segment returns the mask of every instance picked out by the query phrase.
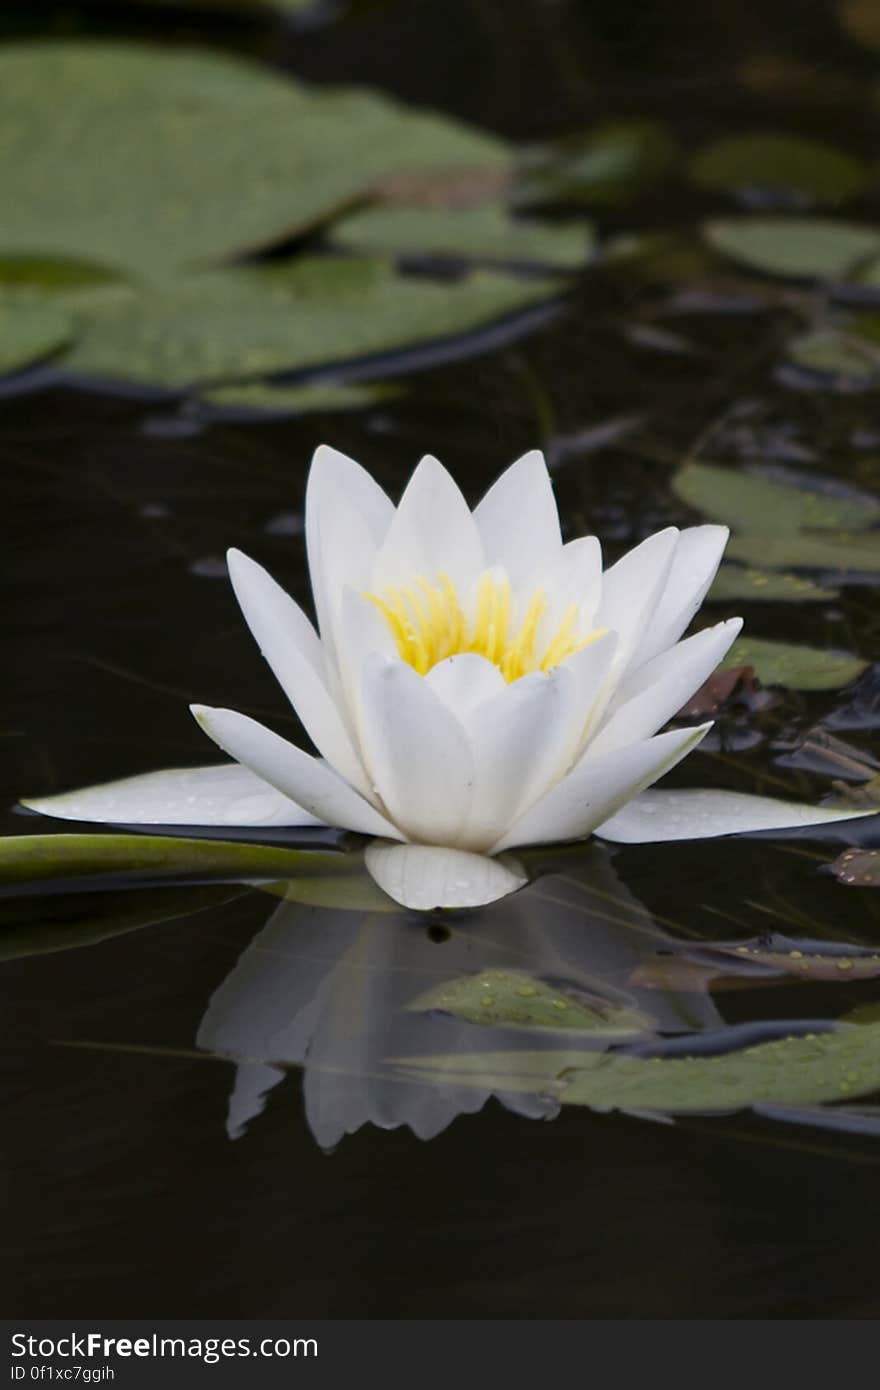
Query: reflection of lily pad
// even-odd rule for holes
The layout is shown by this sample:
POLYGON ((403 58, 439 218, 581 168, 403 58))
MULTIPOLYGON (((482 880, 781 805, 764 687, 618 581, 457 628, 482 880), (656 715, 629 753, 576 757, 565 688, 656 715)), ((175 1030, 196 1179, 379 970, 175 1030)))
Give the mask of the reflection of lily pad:
POLYGON ((690 175, 697 184, 712 191, 733 192, 750 189, 774 189, 791 194, 804 196, 818 203, 837 204, 853 197, 860 191, 866 181, 866 170, 860 159, 827 143, 790 135, 773 133, 756 133, 719 140, 699 151, 689 164, 690 175))
POLYGON ((593 1108, 679 1114, 707 1111, 732 1111, 763 1103, 791 1105, 836 1101, 866 1095, 880 1087, 880 1025, 864 1024, 815 1035, 793 1036, 714 1056, 648 1058, 617 1053, 581 1051, 508 1052, 396 1059, 403 1074, 422 1080, 553 1095, 559 1101, 593 1108))
POLYGON ((441 257, 460 257, 500 263, 535 263, 560 269, 574 269, 585 263, 593 248, 592 230, 582 223, 551 223, 513 218, 497 205, 486 203, 472 207, 454 208, 418 207, 380 207, 356 213, 340 222, 333 232, 334 241, 356 251, 400 256, 427 255, 441 257))
POLYGON ((645 1032, 651 1025, 651 1020, 633 1009, 581 996, 549 985, 522 972, 503 970, 488 970, 479 974, 463 976, 434 987, 419 996, 407 1007, 418 1012, 436 1010, 451 1014, 470 1023, 542 1029, 586 1031, 597 1034, 623 1034, 645 1032))
POLYGON ((838 689, 854 681, 866 668, 868 663, 850 654, 749 637, 735 641, 722 665, 723 670, 750 664, 758 677, 765 685, 780 685, 803 691, 838 689))
POLYGON ((0 374, 20 369, 52 355, 65 346, 72 336, 73 326, 69 315, 55 307, 26 299, 15 299, 0 297, 0 374))
POLYGON ((508 159, 500 141, 442 117, 409 111, 380 96, 360 91, 310 89, 254 64, 212 52, 104 42, 40 42, 8 45, 0 56, 0 183, 3 189, 0 253, 77 257, 144 274, 163 274, 268 244, 321 223, 387 176, 401 171, 440 172, 456 166, 498 166, 508 159))
POLYGON ((710 600, 725 601, 737 599, 755 601, 787 601, 800 602, 828 600, 837 597, 838 590, 823 587, 799 575, 728 564, 724 564, 719 570, 708 596, 710 600))
POLYGON ((262 267, 207 272, 158 288, 113 287, 70 297, 69 303, 78 315, 80 334, 64 365, 74 373, 100 378, 123 379, 172 388, 335 363, 465 332, 554 294, 556 285, 484 271, 452 283, 396 274, 391 266, 381 261, 326 257, 262 267))
POLYGON ((854 275, 862 264, 880 255, 880 228, 822 218, 761 217, 712 220, 704 225, 704 235, 712 247, 735 260, 767 273, 795 277, 844 280, 854 275))
POLYGON ((677 145, 665 124, 650 120, 635 119, 603 123, 585 132, 567 136, 555 142, 527 151, 521 159, 513 199, 521 205, 555 201, 581 201, 598 205, 621 206, 633 201, 669 173, 677 157, 677 145))

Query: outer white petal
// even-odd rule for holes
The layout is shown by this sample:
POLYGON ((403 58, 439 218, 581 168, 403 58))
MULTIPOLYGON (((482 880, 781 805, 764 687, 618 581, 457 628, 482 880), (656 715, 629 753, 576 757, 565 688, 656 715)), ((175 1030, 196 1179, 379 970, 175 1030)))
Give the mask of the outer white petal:
POLYGON ((117 824, 229 826, 312 826, 324 823, 239 763, 157 771, 57 795, 24 799, 21 804, 33 810, 62 819, 117 824))
POLYGON ((476 764, 476 783, 464 841, 470 848, 486 850, 498 840, 504 829, 564 774, 572 759, 579 731, 577 682, 572 672, 561 666, 548 673, 536 672, 519 679, 472 712, 467 725, 476 764))
POLYGON ((551 481, 542 452, 535 450, 526 454, 508 468, 488 491, 475 510, 474 517, 482 539, 487 564, 504 567, 514 586, 528 580, 535 571, 549 569, 558 558, 562 543, 557 509, 551 481))
POLYGON ((306 493, 306 540, 311 581, 320 631, 329 648, 327 655, 332 659, 335 654, 334 628, 344 587, 348 583, 358 590, 368 588, 374 554, 386 535, 394 514, 393 504, 366 471, 351 459, 323 444, 316 450, 308 478, 306 493))
POLYGON ((425 911, 437 908, 472 908, 493 902, 523 887, 528 878, 521 866, 509 856, 492 858, 458 849, 424 845, 397 845, 377 841, 366 848, 365 860, 368 870, 382 890, 395 901, 412 910, 425 911))
POLYGON ((363 675, 363 751, 375 787, 395 822, 405 831, 405 838, 440 844, 456 844, 470 807, 474 786, 474 760, 465 730, 428 683, 405 663, 375 655, 366 662, 363 675))
POLYGON ((631 801, 594 832, 601 838, 620 843, 645 843, 697 839, 749 832, 802 828, 861 818, 876 813, 860 809, 841 809, 790 802, 742 793, 708 789, 648 790, 631 801))
POLYGON ((618 642, 617 634, 610 630, 565 661, 565 667, 575 677, 578 691, 577 695, 580 724, 577 741, 572 750, 572 762, 582 750, 602 716, 613 691, 612 675, 618 642))
POLYGON ((486 658, 475 653, 461 653, 437 663, 427 674, 424 679, 452 713, 467 727, 471 713, 480 705, 507 690, 507 683, 498 668, 486 658))
POLYGON ((358 592, 348 587, 343 591, 337 625, 338 657, 341 697, 345 702, 351 726, 355 730, 358 746, 358 756, 362 758, 360 746, 362 735, 362 679, 364 666, 369 656, 377 652, 389 658, 397 657, 397 647, 389 626, 375 605, 358 592))
POLYGON ((636 664, 647 661, 679 639, 702 604, 718 569, 729 535, 728 527, 708 524, 685 529, 680 535, 666 584, 659 599, 654 617, 635 656, 636 664))
POLYGON ((639 662, 642 640, 654 616, 659 599, 665 587, 675 552, 679 533, 675 528, 668 528, 651 536, 628 552, 603 575, 602 594, 595 625, 617 631, 620 639, 617 657, 618 668, 622 673, 632 661, 639 662))
POLYGON ((287 796, 292 797, 308 811, 326 824, 370 835, 381 834, 394 839, 403 837, 400 831, 381 815, 331 769, 247 716, 234 711, 193 705, 191 709, 200 726, 227 753, 287 796))
POLYGON ((360 759, 325 681, 320 640, 302 610, 258 564, 236 549, 228 553, 229 571, 235 593, 251 632, 311 739, 321 754, 348 781, 368 796, 368 785, 360 759))
POLYGON ((520 845, 568 840, 584 837, 609 819, 622 805, 674 767, 702 738, 712 725, 708 723, 697 728, 670 731, 612 753, 593 758, 590 750, 567 776, 526 812, 501 838, 493 848, 493 853, 520 845))
POLYGON ((629 676, 618 690, 614 708, 608 720, 591 741, 590 755, 605 753, 653 734, 669 720, 704 682, 721 661, 742 627, 742 620, 737 617, 702 631, 664 652, 629 676))
POLYGON ((460 592, 468 589, 485 566, 482 543, 473 517, 460 491, 449 473, 435 458, 426 455, 416 468, 403 494, 381 549, 376 554, 370 587, 376 591, 409 584, 420 574, 433 583, 439 574, 447 573, 460 592))

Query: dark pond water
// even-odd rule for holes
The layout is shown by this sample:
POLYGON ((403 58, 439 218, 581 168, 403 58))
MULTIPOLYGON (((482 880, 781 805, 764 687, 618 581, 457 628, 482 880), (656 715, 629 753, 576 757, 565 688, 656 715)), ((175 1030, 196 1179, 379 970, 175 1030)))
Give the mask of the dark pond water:
MULTIPOLYGON (((847 844, 872 842, 864 827, 824 841, 802 837, 594 850, 558 862, 512 903, 446 923, 297 903, 260 888, 225 884, 6 896, 1 903, 3 1303, 8 1315, 423 1317, 874 1317, 880 1312, 877 1112, 860 1078, 880 1063, 869 1044, 853 1075, 829 1063, 835 1108, 740 1109, 704 1080, 705 1110, 665 1123, 662 1106, 593 1097, 598 1109, 561 1095, 558 1076, 611 1043, 617 1057, 695 1055, 707 1058, 787 1034, 815 1034, 846 1016, 871 1029, 880 1017, 880 987, 867 958, 880 948, 878 895, 822 871, 847 844), (437 1010, 437 991, 475 975, 482 988, 604 1022, 605 1033, 517 1028, 472 1004, 437 1010), (765 942, 769 931, 811 957, 809 976, 706 951, 708 943, 765 942)), ((206 419, 175 399, 68 388, 46 376, 3 391, 0 432, 11 593, 4 634, 2 832, 17 835, 55 828, 11 809, 18 797, 206 759, 205 742, 186 710, 193 699, 244 710, 298 733, 240 620, 221 560, 231 543, 253 554, 307 602, 301 505, 310 452, 325 440, 360 460, 394 493, 425 450, 443 458, 473 501, 506 463, 536 444, 547 449, 568 534, 596 530, 611 555, 663 525, 696 517, 669 485, 682 458, 784 470, 849 495, 878 489, 880 407, 874 383, 785 364, 792 306, 698 267, 658 275, 650 260, 582 275, 551 322, 411 368, 405 356, 384 371, 407 390, 366 410, 247 421, 206 419)), ((876 149, 880 55, 847 36, 827 4, 470 3, 325 6, 299 27, 137 6, 7 7, 6 33, 141 33, 258 53, 315 82, 361 82, 521 140, 551 139, 608 117, 662 119, 687 147, 762 127, 826 138, 859 157, 876 149)), ((818 726, 848 742, 866 783, 880 749, 876 675, 839 689, 783 689, 725 705, 715 734, 677 780, 817 800, 844 771, 832 755, 790 756, 818 726)), ((880 610, 873 585, 859 581, 822 602, 716 601, 712 619, 744 611, 750 634, 876 657, 880 610)), ((738 204, 673 180, 629 206, 591 208, 604 235, 686 228, 738 204)), ((880 221, 875 181, 841 216, 880 221)), ((737 205, 753 211, 771 196, 759 187, 737 205)))

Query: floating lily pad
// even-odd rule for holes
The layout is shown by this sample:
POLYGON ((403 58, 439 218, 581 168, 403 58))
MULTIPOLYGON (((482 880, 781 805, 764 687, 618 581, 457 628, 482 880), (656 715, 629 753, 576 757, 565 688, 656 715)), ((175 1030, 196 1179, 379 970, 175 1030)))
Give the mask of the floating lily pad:
POLYGON ((73 333, 71 317, 60 308, 26 299, 13 298, 0 294, 0 374, 21 369, 56 353, 70 341, 73 333))
POLYGON ((854 332, 823 328, 798 337, 790 341, 787 347, 787 357, 794 364, 809 371, 830 375, 866 389, 872 385, 880 372, 880 346, 861 338, 854 332))
POLYGON ((851 500, 823 492, 808 490, 735 469, 695 463, 680 469, 672 481, 673 492, 682 500, 715 520, 746 531, 796 536, 802 529, 857 530, 880 520, 880 502, 866 496, 851 500))
POLYGON ((650 1057, 572 1049, 565 1051, 517 1051, 396 1059, 400 1072, 413 1078, 499 1090, 552 1095, 560 1102, 604 1110, 619 1109, 642 1113, 679 1114, 738 1110, 765 1103, 792 1105, 837 1101, 866 1095, 880 1087, 880 1025, 867 1023, 860 1026, 844 1026, 830 1032, 786 1037, 718 1055, 681 1057, 650 1057))
POLYGON ((743 561, 748 565, 809 568, 845 574, 850 582, 854 575, 861 573, 870 574, 880 572, 880 543, 873 541, 863 533, 803 533, 775 536, 757 532, 732 536, 726 551, 731 558, 743 561))
POLYGON ((772 189, 822 204, 838 204, 854 197, 862 190, 867 178, 867 170, 862 160, 828 143, 777 133, 755 133, 716 141, 699 151, 689 163, 690 177, 700 186, 709 190, 734 193, 754 189, 772 189))
POLYGON ((749 267, 771 274, 802 278, 815 278, 836 281, 849 279, 857 273, 860 267, 880 256, 880 228, 822 218, 772 217, 757 216, 714 220, 704 224, 703 233, 710 245, 716 250, 749 267))
POLYGON ((409 256, 464 258, 496 263, 537 264, 558 269, 574 269, 583 265, 595 249, 592 229, 583 223, 550 223, 511 217, 502 207, 489 203, 468 207, 379 207, 359 212, 339 222, 333 229, 333 242, 359 252, 409 256))
POLYGON ((564 137, 554 143, 530 149, 522 156, 513 193, 514 201, 520 205, 557 201, 579 201, 604 206, 622 206, 637 199, 671 171, 678 157, 677 144, 665 124, 651 120, 635 119, 603 123, 585 132, 564 137))
POLYGON ((572 994, 521 972, 504 970, 490 970, 445 982, 426 991, 408 1005, 409 1009, 419 1012, 438 1010, 475 1024, 541 1029, 587 1031, 598 1034, 622 1034, 646 1032, 651 1026, 651 1020, 634 1009, 572 994))
POLYGON ((831 871, 840 882, 852 886, 880 887, 880 849, 847 849, 830 864, 831 871))
POLYGON ((709 600, 727 601, 736 599, 754 601, 786 601, 801 602, 829 600, 838 597, 838 590, 824 587, 796 574, 728 564, 724 564, 719 570, 708 596, 709 600))
POLYGON ((198 399, 223 412, 245 417, 253 415, 283 415, 325 411, 336 412, 363 409, 402 395, 401 389, 381 384, 333 383, 296 386, 288 386, 266 382, 245 382, 205 390, 199 393, 198 399))
POLYGON ((397 274, 388 262, 341 257, 314 257, 268 266, 205 272, 161 287, 111 287, 77 293, 65 299, 77 318, 78 337, 64 364, 72 373, 100 379, 120 379, 174 389, 340 362, 463 333, 555 295, 559 285, 535 278, 522 279, 493 272, 478 272, 453 283, 397 274))
POLYGON ((867 668, 868 663, 850 654, 750 637, 736 640, 722 664, 723 669, 747 665, 752 666, 758 678, 766 685, 779 685, 802 691, 835 690, 851 683, 867 668))
POLYGON ((329 851, 308 851, 249 843, 179 837, 115 834, 63 834, 0 837, 0 883, 7 892, 19 884, 53 879, 80 880, 112 875, 117 883, 185 879, 247 881, 340 876, 361 872, 360 859, 329 851))
POLYGON ((213 52, 110 42, 55 41, 8 44, 0 55, 0 185, 3 189, 0 252, 85 259, 153 278, 271 244, 322 223, 396 172, 445 173, 453 167, 499 167, 509 160, 504 143, 447 118, 410 111, 381 96, 360 91, 309 88, 252 63, 213 52))

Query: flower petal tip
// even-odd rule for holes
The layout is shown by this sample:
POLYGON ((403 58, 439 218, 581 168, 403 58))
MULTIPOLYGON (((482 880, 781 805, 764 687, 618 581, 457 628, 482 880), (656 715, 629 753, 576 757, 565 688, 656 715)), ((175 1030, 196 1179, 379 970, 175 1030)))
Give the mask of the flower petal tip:
POLYGON ((366 867, 380 888, 398 904, 413 911, 429 911, 440 908, 461 909, 485 906, 518 890, 527 883, 527 875, 516 859, 509 855, 493 857, 453 848, 416 844, 398 844, 385 840, 375 840, 367 848, 365 854, 366 867))

